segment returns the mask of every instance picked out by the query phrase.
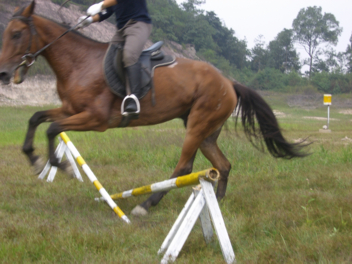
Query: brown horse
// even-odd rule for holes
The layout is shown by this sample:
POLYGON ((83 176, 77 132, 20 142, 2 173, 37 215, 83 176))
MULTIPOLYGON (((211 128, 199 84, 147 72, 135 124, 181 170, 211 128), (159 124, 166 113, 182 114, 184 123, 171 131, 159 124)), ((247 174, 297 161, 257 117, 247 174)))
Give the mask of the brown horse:
MULTIPOLYGON (((274 157, 289 158, 306 156, 300 150, 304 145, 287 142, 280 131, 276 118, 268 104, 253 90, 224 77, 212 66, 204 62, 178 58, 173 65, 156 69, 154 79, 156 106, 152 105, 150 91, 141 101, 141 109, 140 118, 131 122, 128 126, 141 126, 157 124, 176 118, 183 118, 186 129, 186 134, 180 158, 171 178, 190 173, 198 147, 204 155, 221 174, 217 189, 218 200, 224 197, 231 165, 217 145, 217 139, 225 122, 238 104, 244 131, 250 141, 257 138, 263 139, 268 150, 274 157)), ((39 167, 39 157, 34 155, 33 140, 36 129, 42 122, 52 122, 47 131, 50 163, 64 170, 68 167, 67 163, 59 163, 54 154, 55 149, 54 140, 59 133, 66 131, 102 131, 118 127, 122 119, 120 108, 122 100, 111 92, 104 78, 103 59, 108 47, 107 43, 99 43, 73 31, 58 40, 41 52, 57 76, 57 92, 63 104, 60 108, 37 112, 31 117, 22 151, 28 156, 31 165, 39 167)), ((0 79, 7 85, 14 74, 14 83, 22 83, 29 67, 30 57, 23 63, 22 56, 26 53, 34 53, 53 41, 67 30, 64 26, 43 17, 33 14, 35 4, 34 0, 30 5, 16 12, 9 23, 3 35, 3 47, 0 59, 0 79)), ((151 205, 156 205, 167 192, 154 194, 138 207, 141 214, 146 213, 151 205)))

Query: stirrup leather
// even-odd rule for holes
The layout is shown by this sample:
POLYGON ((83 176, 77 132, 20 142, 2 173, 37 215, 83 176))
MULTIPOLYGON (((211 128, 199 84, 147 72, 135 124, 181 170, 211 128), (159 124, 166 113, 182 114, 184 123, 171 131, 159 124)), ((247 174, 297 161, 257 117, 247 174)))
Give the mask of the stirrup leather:
POLYGON ((140 103, 137 97, 133 94, 129 95, 125 96, 125 97, 122 102, 121 107, 121 112, 123 116, 134 115, 139 114, 140 112, 140 103), (125 101, 128 99, 133 99, 135 102, 137 106, 137 111, 135 112, 129 113, 131 112, 126 112, 124 111, 125 101))

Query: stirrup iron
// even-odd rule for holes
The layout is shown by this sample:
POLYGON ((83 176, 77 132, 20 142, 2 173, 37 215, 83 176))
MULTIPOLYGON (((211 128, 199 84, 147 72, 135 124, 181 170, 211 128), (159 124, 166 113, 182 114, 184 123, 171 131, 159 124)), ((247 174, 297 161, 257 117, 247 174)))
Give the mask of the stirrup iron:
POLYGON ((137 97, 133 94, 129 95, 125 96, 125 97, 122 102, 121 107, 121 112, 123 116, 134 115, 139 115, 140 111, 140 103, 137 97), (134 100, 137 106, 137 111, 135 112, 125 112, 124 110, 125 102, 127 99, 131 99, 134 100))

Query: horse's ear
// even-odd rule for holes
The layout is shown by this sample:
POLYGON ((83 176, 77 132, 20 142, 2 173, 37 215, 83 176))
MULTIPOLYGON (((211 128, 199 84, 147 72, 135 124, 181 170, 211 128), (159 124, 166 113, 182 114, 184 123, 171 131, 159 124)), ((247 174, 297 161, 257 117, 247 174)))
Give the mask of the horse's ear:
POLYGON ((35 4, 35 0, 33 0, 30 5, 25 8, 22 14, 22 16, 26 17, 30 17, 34 12, 35 4))

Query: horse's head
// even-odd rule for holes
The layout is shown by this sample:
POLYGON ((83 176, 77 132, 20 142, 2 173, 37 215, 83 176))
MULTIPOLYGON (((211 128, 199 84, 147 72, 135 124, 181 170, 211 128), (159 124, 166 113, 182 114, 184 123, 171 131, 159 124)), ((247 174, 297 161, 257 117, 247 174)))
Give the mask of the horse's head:
POLYGON ((13 16, 3 34, 3 44, 0 59, 0 80, 5 84, 9 84, 12 76, 14 75, 14 83, 18 84, 24 81, 25 76, 29 68, 28 64, 29 62, 26 57, 22 58, 25 54, 34 52, 32 50, 35 46, 35 36, 32 35, 35 31, 32 19, 32 15, 35 7, 35 0, 33 0, 30 5, 21 9, 17 8, 13 16))

